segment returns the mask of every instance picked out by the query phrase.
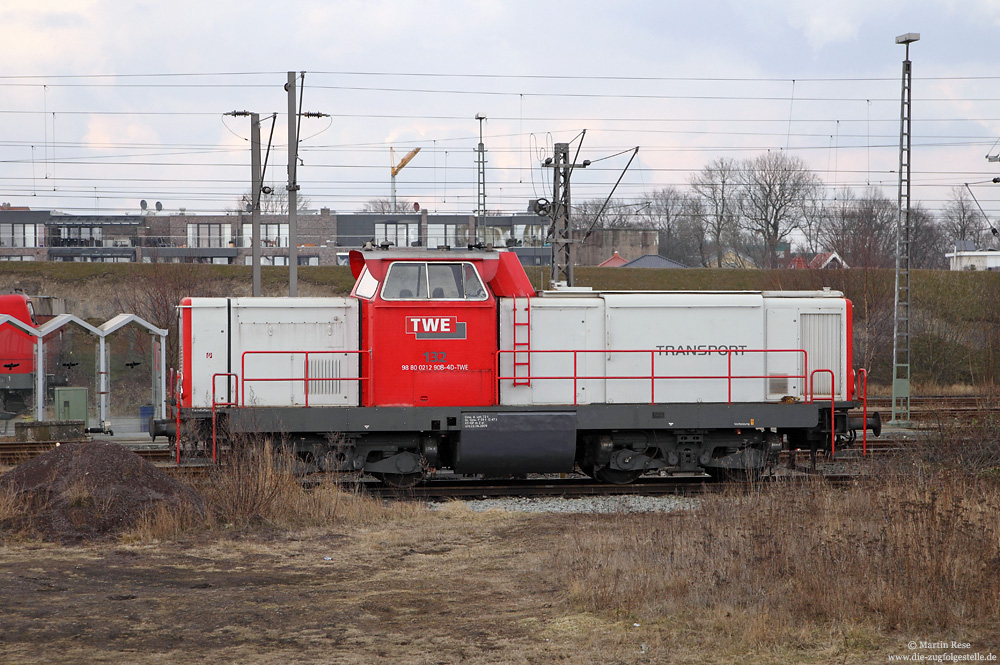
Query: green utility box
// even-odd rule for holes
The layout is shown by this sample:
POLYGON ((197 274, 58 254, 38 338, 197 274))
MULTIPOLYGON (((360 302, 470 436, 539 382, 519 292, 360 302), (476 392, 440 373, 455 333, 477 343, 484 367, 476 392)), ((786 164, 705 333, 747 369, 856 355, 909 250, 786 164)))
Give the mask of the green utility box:
POLYGON ((70 420, 76 420, 83 421, 85 428, 89 426, 88 417, 88 389, 84 387, 55 387, 54 392, 55 400, 55 417, 57 421, 70 420))

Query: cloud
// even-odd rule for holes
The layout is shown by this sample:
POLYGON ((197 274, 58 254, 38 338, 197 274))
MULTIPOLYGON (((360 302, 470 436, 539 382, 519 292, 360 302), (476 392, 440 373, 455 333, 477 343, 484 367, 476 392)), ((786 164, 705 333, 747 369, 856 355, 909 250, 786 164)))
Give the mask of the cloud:
POLYGON ((92 48, 88 42, 94 27, 92 17, 95 2, 80 2, 49 3, 56 6, 42 7, 40 3, 16 2, 4 5, 0 10, 0 25, 5 26, 0 52, 6 71, 21 74, 45 74, 62 73, 70 62, 74 69, 81 63, 102 61, 99 50, 92 48))
POLYGON ((803 2, 799 0, 766 0, 747 4, 741 8, 743 12, 757 17, 757 29, 765 29, 772 34, 780 30, 780 22, 801 34, 807 44, 816 52, 830 45, 849 43, 856 40, 865 25, 885 20, 899 13, 902 8, 901 0, 884 0, 874 3, 869 0, 833 0, 825 2, 803 2))

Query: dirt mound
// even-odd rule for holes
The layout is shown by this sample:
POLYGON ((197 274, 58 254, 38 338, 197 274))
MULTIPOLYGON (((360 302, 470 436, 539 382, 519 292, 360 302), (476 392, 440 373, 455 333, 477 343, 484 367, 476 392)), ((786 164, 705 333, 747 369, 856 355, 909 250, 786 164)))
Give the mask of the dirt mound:
POLYGON ((65 444, 19 465, 0 477, 0 490, 14 491, 16 501, 23 510, 0 524, 3 530, 34 532, 44 539, 66 543, 110 539, 134 527, 144 513, 160 504, 183 510, 204 511, 202 499, 192 488, 175 480, 139 456, 117 444, 103 440, 65 444))

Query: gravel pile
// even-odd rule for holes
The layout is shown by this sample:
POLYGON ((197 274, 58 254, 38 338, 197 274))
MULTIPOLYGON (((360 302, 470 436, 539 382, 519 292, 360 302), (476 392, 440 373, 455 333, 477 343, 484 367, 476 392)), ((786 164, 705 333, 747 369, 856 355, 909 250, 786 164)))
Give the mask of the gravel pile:
MULTIPOLYGON (((464 501, 471 511, 484 512, 490 510, 502 510, 512 512, 537 513, 566 513, 617 514, 651 512, 668 512, 694 508, 697 504, 697 499, 673 496, 613 496, 607 497, 563 498, 556 497, 536 498, 515 497, 464 501)), ((433 502, 428 505, 433 511, 441 508, 445 504, 433 502)))
POLYGON ((21 509, 16 515, 0 522, 0 532, 30 532, 45 540, 70 543, 111 539, 134 527, 144 512, 161 504, 173 510, 189 509, 200 513, 204 510, 202 498, 188 486, 172 478, 134 453, 115 443, 98 441, 65 444, 25 462, 0 476, 0 491, 12 491, 21 509))

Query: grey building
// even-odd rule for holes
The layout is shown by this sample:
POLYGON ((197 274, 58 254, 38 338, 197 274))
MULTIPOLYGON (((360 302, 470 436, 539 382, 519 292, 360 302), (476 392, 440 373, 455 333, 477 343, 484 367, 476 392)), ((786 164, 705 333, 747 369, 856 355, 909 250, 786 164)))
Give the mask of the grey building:
MULTIPOLYGON (((58 212, 0 208, 0 261, 173 262, 249 265, 253 251, 250 214, 199 215, 153 213, 134 215, 67 215, 58 212)), ((473 245, 516 248, 530 258, 532 266, 547 263, 546 219, 534 215, 486 216, 479 224, 473 215, 437 215, 422 211, 409 214, 337 213, 325 208, 317 212, 302 212, 297 215, 298 265, 335 265, 343 262, 347 251, 372 243, 377 246, 442 248, 473 245)), ((656 251, 656 232, 647 230, 619 229, 594 232, 577 251, 577 264, 594 266, 602 260, 609 244, 634 256, 656 251)), ((288 265, 288 215, 262 215, 260 225, 262 264, 267 265, 288 265)))

